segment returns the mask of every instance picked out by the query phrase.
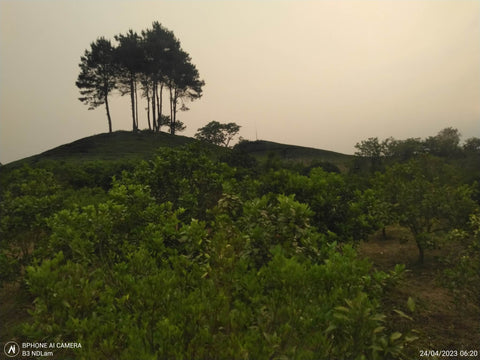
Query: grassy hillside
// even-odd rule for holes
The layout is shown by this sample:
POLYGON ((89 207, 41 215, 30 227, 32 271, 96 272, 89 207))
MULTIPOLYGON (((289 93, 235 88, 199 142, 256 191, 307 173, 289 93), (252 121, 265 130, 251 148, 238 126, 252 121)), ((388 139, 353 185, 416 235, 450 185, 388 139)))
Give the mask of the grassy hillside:
POLYGON ((255 141, 246 141, 239 144, 238 148, 259 159, 265 158, 272 154, 274 154, 282 160, 291 161, 298 161, 306 163, 309 163, 313 161, 319 161, 330 162, 337 165, 344 165, 351 161, 353 156, 325 150, 307 147, 283 144, 269 141, 259 140, 255 141))
POLYGON ((132 160, 148 159, 154 155, 157 148, 162 147, 174 147, 186 145, 196 140, 182 136, 175 136, 165 133, 159 133, 143 132, 135 133, 127 131, 117 131, 111 134, 107 133, 99 134, 83 138, 67 144, 62 145, 37 155, 32 156, 6 165, 10 167, 16 167, 24 163, 35 164, 42 160, 67 160, 77 162, 97 160, 117 160, 121 159, 132 160))
MULTIPOLYGON (((152 158, 159 147, 176 147, 185 145, 198 141, 192 138, 164 133, 141 132, 135 133, 128 131, 115 131, 117 132, 99 134, 80 139, 71 143, 65 144, 39 154, 7 164, 6 168, 16 168, 26 164, 34 165, 45 160, 67 161, 71 163, 95 161, 100 160, 114 161, 123 160, 139 160, 152 158)), ((315 161, 330 162, 342 168, 351 160, 352 156, 325 150, 283 144, 267 141, 245 141, 238 145, 238 149, 261 160, 273 155, 282 160, 297 162, 310 163, 315 161)), ((214 153, 222 154, 225 149, 205 143, 214 153)))

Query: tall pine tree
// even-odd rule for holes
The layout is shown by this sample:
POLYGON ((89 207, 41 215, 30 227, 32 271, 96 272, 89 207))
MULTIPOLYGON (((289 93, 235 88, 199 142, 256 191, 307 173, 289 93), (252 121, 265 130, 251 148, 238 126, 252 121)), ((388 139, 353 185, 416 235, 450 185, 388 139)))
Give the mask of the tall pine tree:
POLYGON ((81 97, 78 99, 89 106, 89 110, 94 109, 101 105, 105 104, 109 128, 109 132, 112 133, 112 123, 108 101, 108 96, 116 86, 117 76, 118 71, 114 59, 114 48, 109 40, 103 37, 99 37, 95 42, 92 42, 90 50, 86 50, 84 56, 82 56, 79 66, 81 70, 76 82, 76 85, 80 90, 81 97))
POLYGON ((126 35, 121 34, 114 37, 118 44, 116 51, 116 61, 119 67, 118 78, 119 88, 121 95, 130 94, 132 121, 132 131, 138 131, 138 120, 137 85, 139 78, 139 73, 145 68, 145 55, 140 36, 132 30, 129 30, 126 35))

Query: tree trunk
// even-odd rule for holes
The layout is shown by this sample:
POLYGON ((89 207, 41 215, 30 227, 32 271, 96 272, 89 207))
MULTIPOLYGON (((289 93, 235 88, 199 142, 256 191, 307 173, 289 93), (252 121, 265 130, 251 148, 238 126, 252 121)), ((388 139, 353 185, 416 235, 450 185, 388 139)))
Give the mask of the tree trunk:
POLYGON ((108 120, 109 132, 110 133, 112 133, 112 123, 109 108, 108 99, 108 95, 105 95, 105 98, 104 98, 106 110, 108 120))
POLYGON ((132 122, 132 131, 134 132, 137 130, 135 118, 135 111, 134 84, 133 74, 130 74, 130 98, 131 102, 132 122))
POLYGON ((176 123, 177 105, 177 91, 175 88, 174 93, 173 111, 173 123, 172 121, 173 129, 173 135, 175 135, 176 127, 176 123))
POLYGON ((170 133, 173 134, 174 134, 173 125, 173 102, 172 89, 170 86, 169 90, 170 110, 170 133))
POLYGON ((149 130, 153 130, 152 129, 150 118, 150 99, 148 87, 148 82, 147 85, 146 89, 147 105, 147 118, 149 130))
POLYGON ((158 128, 156 116, 156 93, 157 84, 155 80, 153 83, 152 90, 152 113, 153 127, 154 131, 158 131, 158 128))
POLYGON ((160 88, 160 95, 158 103, 159 103, 158 117, 160 124, 159 128, 160 128, 162 124, 161 125, 162 118, 162 114, 163 92, 163 83, 161 83, 160 88))
MULTIPOLYGON (((162 118, 161 120, 160 102, 159 94, 158 90, 158 86, 157 86, 155 94, 156 98, 157 108, 156 107, 157 115, 157 132, 160 131, 161 126, 162 126, 161 122, 162 118)), ((162 84, 160 84, 160 89, 162 86, 162 84)))
POLYGON ((170 123, 170 133, 173 135, 175 135, 176 112, 176 110, 177 96, 175 88, 173 91, 173 96, 172 94, 172 90, 170 87, 170 105, 171 109, 170 114, 171 112, 170 123))
POLYGON ((419 264, 424 264, 424 249, 423 245, 420 240, 420 239, 417 238, 417 236, 415 236, 415 240, 419 251, 419 255, 418 260, 419 264))
POLYGON ((137 130, 138 130, 138 100, 137 85, 137 81, 135 77, 134 81, 134 85, 135 99, 135 122, 137 130))

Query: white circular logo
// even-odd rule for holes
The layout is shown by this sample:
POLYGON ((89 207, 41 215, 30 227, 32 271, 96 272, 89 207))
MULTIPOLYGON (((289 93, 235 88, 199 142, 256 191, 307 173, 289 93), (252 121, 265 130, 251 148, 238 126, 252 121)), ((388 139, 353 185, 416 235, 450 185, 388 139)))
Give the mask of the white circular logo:
POLYGON ((11 357, 15 357, 20 353, 20 349, 19 345, 16 342, 12 341, 8 341, 4 346, 4 352, 6 356, 11 357))

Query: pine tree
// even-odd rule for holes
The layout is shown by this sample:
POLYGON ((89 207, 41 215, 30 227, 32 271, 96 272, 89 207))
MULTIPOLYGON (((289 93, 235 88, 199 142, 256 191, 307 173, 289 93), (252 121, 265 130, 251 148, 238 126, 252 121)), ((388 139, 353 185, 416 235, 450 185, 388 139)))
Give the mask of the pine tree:
POLYGON ((139 74, 145 66, 145 58, 140 36, 132 30, 129 30, 126 35, 121 34, 114 37, 118 43, 118 47, 116 49, 116 61, 119 67, 118 79, 120 92, 122 96, 126 94, 130 94, 132 121, 132 127, 133 131, 138 131, 138 122, 137 85, 139 78, 139 74))
POLYGON ((86 51, 80 62, 79 66, 81 70, 76 82, 76 86, 80 89, 81 96, 79 100, 89 106, 89 110, 94 109, 101 105, 105 104, 109 128, 109 132, 112 133, 112 124, 108 101, 108 96, 116 86, 117 75, 118 71, 114 59, 114 49, 110 41, 101 36, 96 41, 91 43, 91 49, 86 51))

